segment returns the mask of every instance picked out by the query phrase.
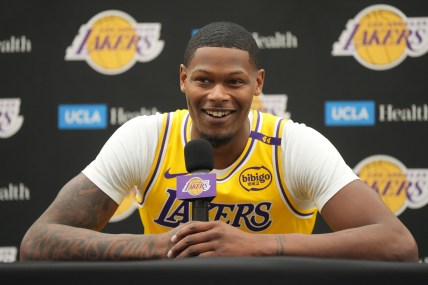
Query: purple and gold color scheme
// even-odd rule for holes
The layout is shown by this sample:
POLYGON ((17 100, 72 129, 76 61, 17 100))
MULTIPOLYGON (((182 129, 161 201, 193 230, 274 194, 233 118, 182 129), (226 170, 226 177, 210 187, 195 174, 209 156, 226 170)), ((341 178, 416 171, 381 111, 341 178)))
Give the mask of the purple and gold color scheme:
POLYGON ((198 174, 179 176, 177 178, 177 199, 182 200, 194 199, 199 198, 208 198, 216 196, 216 175, 211 173, 205 174, 198 174))

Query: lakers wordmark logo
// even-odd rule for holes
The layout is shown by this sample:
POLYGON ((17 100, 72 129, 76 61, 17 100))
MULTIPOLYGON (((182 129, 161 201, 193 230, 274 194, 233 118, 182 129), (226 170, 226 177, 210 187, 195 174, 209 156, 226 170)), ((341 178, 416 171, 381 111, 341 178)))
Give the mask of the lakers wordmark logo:
POLYGON ((365 67, 375 70, 386 70, 398 66, 407 56, 416 57, 424 55, 428 50, 428 17, 406 17, 403 12, 392 6, 388 5, 373 5, 363 10, 353 19, 349 20, 344 31, 342 32, 338 41, 333 44, 332 56, 352 56, 365 67))
POLYGON ((378 193, 386 205, 398 216, 408 207, 414 209, 420 208, 424 206, 428 203, 428 169, 417 168, 413 169, 406 168, 403 163, 393 157, 386 155, 373 155, 363 160, 355 167, 354 172, 374 190, 378 193))
POLYGON ((88 23, 81 26, 78 34, 73 41, 72 45, 68 47, 66 51, 65 60, 69 61, 78 60, 84 60, 95 70, 103 74, 110 75, 114 75, 122 73, 128 70, 137 62, 147 62, 152 60, 160 54, 164 46, 164 42, 160 39, 161 23, 137 23, 132 17, 125 13, 117 10, 109 10, 100 13, 91 18, 88 23))

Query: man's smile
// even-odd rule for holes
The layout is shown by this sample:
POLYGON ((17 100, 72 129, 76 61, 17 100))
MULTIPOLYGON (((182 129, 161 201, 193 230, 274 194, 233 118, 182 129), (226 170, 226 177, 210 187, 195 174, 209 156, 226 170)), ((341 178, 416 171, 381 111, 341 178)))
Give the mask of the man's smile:
POLYGON ((206 110, 204 110, 205 113, 212 117, 220 118, 225 117, 233 113, 234 112, 229 110, 223 111, 206 110))

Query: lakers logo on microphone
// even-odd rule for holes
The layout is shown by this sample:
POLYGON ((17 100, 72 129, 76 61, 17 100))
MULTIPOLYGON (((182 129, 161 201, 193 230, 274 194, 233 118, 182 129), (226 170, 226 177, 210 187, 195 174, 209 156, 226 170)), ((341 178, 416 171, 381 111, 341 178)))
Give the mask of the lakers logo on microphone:
POLYGON ((109 10, 100 13, 91 18, 87 24, 82 25, 71 46, 68 47, 66 51, 65 60, 69 61, 74 60, 85 60, 94 70, 107 75, 114 75, 122 73, 128 70, 137 62, 147 62, 152 60, 160 54, 164 46, 164 42, 159 40, 161 27, 161 23, 137 23, 132 17, 125 13, 117 10, 109 10))
POLYGON ((203 191, 207 191, 210 187, 209 180, 203 180, 199 177, 193 177, 187 182, 182 190, 183 192, 187 192, 191 195, 193 196, 197 196, 201 194, 203 191))
POLYGON ((183 200, 187 199, 191 199, 197 197, 197 198, 214 197, 216 192, 216 178, 215 174, 206 173, 208 174, 200 174, 177 176, 177 199, 183 200))

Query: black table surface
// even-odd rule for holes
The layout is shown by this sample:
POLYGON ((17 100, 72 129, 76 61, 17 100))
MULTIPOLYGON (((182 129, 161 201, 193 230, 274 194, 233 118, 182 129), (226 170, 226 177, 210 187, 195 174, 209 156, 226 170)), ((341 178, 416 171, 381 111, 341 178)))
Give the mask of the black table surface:
POLYGON ((109 261, 93 262, 89 261, 35 262, 18 262, 7 264, 0 264, 0 284, 74 284, 78 285, 89 284, 137 284, 142 285, 147 282, 159 284, 225 284, 243 285, 252 284, 362 284, 383 284, 387 285, 396 284, 428 284, 428 264, 420 263, 368 261, 352 260, 297 257, 212 257, 208 258, 191 258, 179 260, 121 261, 109 261))

